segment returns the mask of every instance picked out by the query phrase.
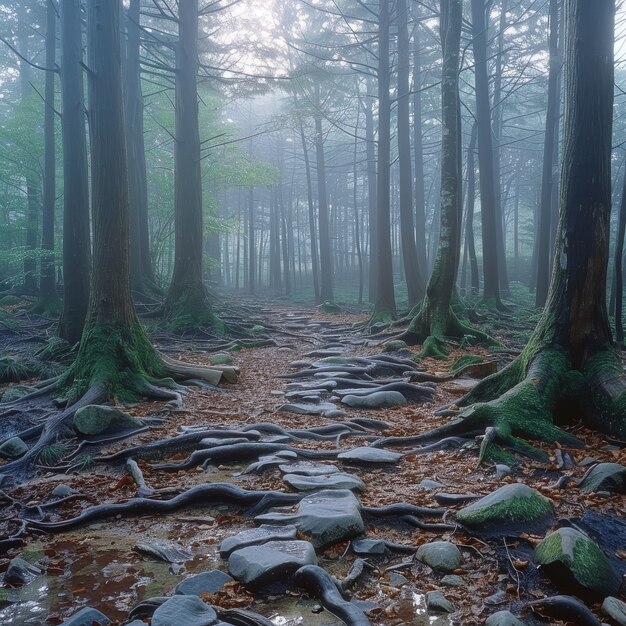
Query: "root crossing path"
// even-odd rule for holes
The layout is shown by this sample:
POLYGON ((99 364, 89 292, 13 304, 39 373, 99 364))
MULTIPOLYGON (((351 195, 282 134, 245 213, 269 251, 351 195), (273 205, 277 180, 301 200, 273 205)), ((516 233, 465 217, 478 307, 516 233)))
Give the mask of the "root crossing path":
MULTIPOLYGON (((0 486, 0 624, 60 624, 78 614, 97 623, 132 623, 182 624, 194 614, 204 624, 333 626, 483 624, 491 614, 507 609, 527 624, 540 624, 541 607, 549 607, 551 619, 567 620, 572 611, 603 621, 602 594, 570 568, 570 576, 554 576, 534 547, 557 529, 570 528, 598 546, 608 561, 598 576, 611 572, 619 583, 626 570, 626 522, 623 518, 626 454, 621 446, 579 428, 572 440, 585 442, 584 448, 538 444, 528 450, 502 443, 499 463, 484 454, 495 433, 462 427, 453 404, 486 374, 512 360, 511 351, 472 348, 472 366, 459 370, 451 366, 469 352, 451 344, 447 361, 414 358, 420 352, 362 334, 363 316, 245 301, 240 307, 255 338, 232 342, 209 338, 153 337, 162 352, 196 365, 232 364, 242 371, 238 381, 218 389, 202 383, 168 405, 154 400, 126 408, 140 423, 86 437, 57 438, 58 453, 40 456, 37 475, 20 485, 4 474, 0 486), (548 599, 569 595, 568 602, 548 599)), ((620 601, 619 585, 608 593, 620 601)))

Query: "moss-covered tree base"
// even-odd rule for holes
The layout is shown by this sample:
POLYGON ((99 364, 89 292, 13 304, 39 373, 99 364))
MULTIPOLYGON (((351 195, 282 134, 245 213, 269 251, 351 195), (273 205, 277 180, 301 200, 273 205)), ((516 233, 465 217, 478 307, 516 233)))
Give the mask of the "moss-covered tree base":
POLYGON ((178 295, 168 297, 165 307, 165 315, 169 329, 174 332, 180 332, 209 327, 219 334, 224 334, 226 327, 213 310, 209 294, 203 286, 203 288, 182 290, 178 295))
POLYGON ((448 356, 445 347, 446 339, 454 339, 461 340, 472 345, 498 346, 498 342, 485 333, 461 322, 450 306, 445 312, 434 311, 425 300, 420 310, 413 318, 407 330, 397 338, 403 340, 410 345, 417 345, 422 344, 423 348, 418 358, 432 357, 438 359, 442 359, 448 356))
POLYGON ((53 318, 57 318, 60 316, 62 308, 62 302, 60 298, 56 297, 47 297, 45 298, 40 298, 38 302, 31 308, 31 312, 46 317, 53 318))

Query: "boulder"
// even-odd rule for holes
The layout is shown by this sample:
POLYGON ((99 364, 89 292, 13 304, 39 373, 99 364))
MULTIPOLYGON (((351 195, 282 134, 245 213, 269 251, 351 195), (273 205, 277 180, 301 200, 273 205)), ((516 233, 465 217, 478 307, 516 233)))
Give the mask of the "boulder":
POLYGON ((113 429, 136 426, 140 426, 144 423, 139 419, 121 410, 114 407, 95 405, 88 405, 76 411, 73 422, 74 428, 79 434, 86 435, 97 435, 113 429))
POLYGON ((524 623, 522 622, 509 611, 504 610, 495 613, 491 615, 487 618, 485 622, 485 626, 524 626, 524 623))
POLYGON ((322 489, 347 489, 361 492, 365 490, 365 485, 361 479, 351 474, 343 473, 325 474, 324 475, 310 476, 295 474, 287 474, 283 476, 283 481, 297 491, 312 491, 322 489))
POLYGON ((580 486, 581 491, 586 492, 609 491, 620 493, 626 493, 626 467, 616 463, 599 463, 590 470, 584 477, 580 486))
POLYGON ((154 613, 152 617, 151 626, 213 626, 218 620, 215 610, 206 604, 196 595, 175 595, 159 606, 154 613))
POLYGON ((367 395, 347 395, 342 398, 341 402, 354 408, 375 409, 381 408, 406 406, 408 403, 403 394, 397 391, 376 391, 367 395))
POLYGON ((209 571, 187 577, 186 579, 179 583, 175 589, 175 594, 186 595, 195 595, 199 596, 202 593, 215 593, 221 590, 225 584, 233 581, 233 578, 220 570, 214 569, 209 571))
POLYGON ((307 496, 299 503, 296 513, 290 514, 271 512, 257 516, 254 520, 278 524, 294 524, 300 532, 308 536, 316 548, 323 548, 359 534, 364 531, 364 525, 360 511, 360 502, 350 490, 324 490, 307 496))
POLYGON ((289 541, 272 541, 259 546, 251 546, 234 551, 229 558, 228 565, 230 573, 238 580, 245 585, 256 586, 267 584, 288 576, 304 565, 317 563, 315 550, 311 543, 304 541, 293 540, 289 541))
POLYGON ((0 447, 0 457, 11 459, 19 458, 25 454, 28 450, 27 444, 19 437, 12 437, 3 443, 0 447))
POLYGON ((453 543, 446 541, 435 541, 437 542, 427 543, 420 546, 415 556, 416 559, 430 566, 432 569, 443 572, 452 572, 460 566, 462 558, 459 548, 453 543))
POLYGON ((626 603, 614 597, 608 596, 604 601, 601 608, 603 613, 609 617, 620 626, 626 626, 626 603))
POLYGON ((441 591, 431 591, 426 593, 426 606, 429 611, 438 612, 453 613, 455 609, 454 605, 447 599, 441 591))
POLYGON ((440 581, 442 585, 453 587, 461 587, 466 585, 466 584, 462 577, 458 575, 452 574, 444 575, 440 581))
POLYGON ((385 343, 383 347, 383 352, 398 352, 404 350, 408 348, 408 344, 402 340, 392 340, 385 343))
POLYGON ((340 471, 336 466, 325 464, 321 464, 304 461, 292 464, 284 464, 279 466, 279 470, 284 474, 297 474, 307 476, 319 476, 339 473, 340 471))
POLYGON ((295 539, 298 531, 294 525, 283 526, 269 525, 262 525, 259 527, 246 530, 223 540, 219 547, 220 558, 227 558, 232 552, 243 548, 266 543, 270 541, 285 541, 295 539))
POLYGON ((559 564, 565 567, 580 586, 604 597, 608 595, 618 595, 621 584, 621 578, 597 544, 587 536, 574 528, 565 527, 552 532, 536 546, 534 556, 535 562, 539 565, 544 566, 549 574, 554 571, 556 584, 566 582, 561 575, 562 567, 557 570, 550 566, 559 564))
POLYGON ((337 458, 341 460, 353 463, 376 464, 387 464, 396 463, 402 458, 402 454, 378 448, 367 446, 363 446, 352 449, 345 452, 339 453, 337 458))
POLYGON ((40 568, 19 557, 16 557, 11 560, 4 576, 4 582, 11 585, 23 585, 29 583, 42 573, 40 568))
POLYGON ((112 623, 109 618, 97 609, 89 607, 85 607, 72 616, 61 624, 61 626, 106 626, 112 623))
POLYGON ((233 365, 234 361, 231 355, 223 353, 219 353, 211 356, 211 365, 233 365))
POLYGON ((352 540, 351 547, 354 553, 360 555, 380 555, 385 554, 386 546, 384 541, 373 539, 362 539, 358 540, 352 540))
POLYGON ((465 526, 472 529, 487 532, 499 533, 545 529, 553 517, 553 511, 550 501, 535 490, 522 483, 513 483, 504 486, 463 508, 457 514, 457 520, 465 526))

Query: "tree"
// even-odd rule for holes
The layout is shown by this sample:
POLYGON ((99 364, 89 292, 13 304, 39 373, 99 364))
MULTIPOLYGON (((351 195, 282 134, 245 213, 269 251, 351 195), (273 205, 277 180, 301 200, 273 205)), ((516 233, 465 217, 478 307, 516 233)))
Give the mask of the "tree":
POLYGON ((56 73, 53 69, 55 64, 56 40, 56 26, 57 14, 55 6, 52 0, 47 0, 46 22, 47 23, 45 65, 47 69, 45 80, 44 125, 44 170, 43 193, 42 247, 45 252, 41 259, 40 278, 40 301, 36 308, 37 312, 58 314, 58 304, 56 296, 56 280, 54 251, 56 187, 55 183, 56 175, 55 136, 54 128, 55 116, 54 98, 56 73))
POLYGON ((208 292, 203 281, 203 234, 201 156, 198 114, 197 72, 198 68, 198 0, 190 0, 180 3, 178 19, 179 35, 176 43, 175 158, 175 253, 174 268, 166 301, 166 313, 173 328, 182 328, 217 323, 217 319, 212 311, 208 292))
POLYGON ((407 286, 409 307, 414 305, 424 296, 424 287, 416 246, 413 213, 413 190, 410 135, 410 119, 409 108, 410 102, 409 85, 410 57, 408 23, 408 6, 406 0, 397 0, 396 8, 398 35, 398 101, 397 124, 398 150, 399 165, 400 225, 403 261, 407 286))
POLYGON ((81 4, 79 0, 61 0, 61 42, 62 52, 61 65, 63 172, 63 279, 63 304, 59 327, 59 336, 72 344, 80 341, 89 301, 91 253, 89 211, 88 175, 82 70, 83 58, 81 4))
POLYGON ((478 146, 483 254, 484 298, 486 302, 493 302, 496 306, 500 306, 499 276, 498 267, 496 198, 494 174, 493 149, 487 63, 487 25, 485 0, 471 0, 472 14, 472 38, 475 66, 476 115, 478 130, 478 146))
MULTIPOLYGON (((437 430, 436 437, 490 427, 488 441, 501 443, 540 458, 546 457, 517 437, 525 437, 546 441, 560 441, 573 446, 581 442, 553 424, 559 418, 582 419, 591 427, 621 438, 626 437, 626 378, 611 335, 606 306, 606 282, 609 251, 609 233, 611 198, 611 149, 613 109, 613 82, 614 3, 572 0, 564 4, 566 36, 565 51, 565 97, 564 146, 560 198, 560 216, 556 252, 547 304, 532 336, 520 356, 500 372, 485 379, 459 402, 465 407, 458 420, 437 430)), ((483 458, 497 453, 495 446, 485 445, 483 458)))
POLYGON ((396 310, 393 275, 393 263, 391 246, 390 215, 390 122, 391 110, 390 85, 390 0, 380 0, 378 20, 378 100, 379 104, 378 129, 378 159, 376 229, 377 283, 374 312, 370 322, 387 321, 396 317, 396 310))
POLYGON ((443 344, 446 337, 462 337, 467 334, 477 339, 487 340, 487 336, 461 323, 452 310, 451 303, 459 264, 461 235, 462 209, 461 126, 459 89, 460 45, 462 14, 461 0, 441 0, 440 28, 443 54, 442 79, 442 130, 440 238, 434 267, 419 311, 401 338, 412 344, 423 343, 422 356, 444 357, 443 344))

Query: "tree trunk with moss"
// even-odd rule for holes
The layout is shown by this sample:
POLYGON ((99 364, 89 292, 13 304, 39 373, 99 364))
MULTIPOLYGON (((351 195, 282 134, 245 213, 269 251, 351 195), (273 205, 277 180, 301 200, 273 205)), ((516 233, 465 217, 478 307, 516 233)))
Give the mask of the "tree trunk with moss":
POLYGON ((586 0, 573 0, 565 4, 566 43, 565 48, 566 105, 564 149, 560 197, 560 215, 556 254, 547 304, 532 337, 520 356, 502 371, 485 379, 458 404, 469 407, 460 414, 463 420, 441 430, 439 435, 453 430, 492 426, 499 442, 515 447, 520 445, 519 437, 576 444, 575 438, 559 429, 554 423, 581 419, 591 427, 621 438, 626 437, 626 378, 611 335, 606 306, 606 283, 609 249, 609 230, 611 199, 611 148, 613 105, 613 51, 615 6, 611 3, 591 3, 586 0))
POLYGON ((178 20, 179 36, 176 44, 175 169, 175 257, 173 274, 166 301, 166 313, 173 328, 180 329, 215 323, 215 319, 211 309, 208 293, 203 281, 203 229, 200 137, 199 132, 197 79, 198 57, 198 0, 190 0, 180 3, 178 20))
POLYGON ((62 50, 61 67, 63 168, 63 303, 58 335, 72 344, 78 342, 81 338, 89 300, 91 254, 88 175, 82 70, 82 30, 81 3, 77 0, 62 0, 60 5, 61 13, 61 46, 62 50))
POLYGON ((477 339, 486 338, 483 334, 468 327, 461 323, 451 309, 451 304, 460 256, 462 212, 462 185, 459 80, 460 43, 462 12, 460 0, 441 0, 441 35, 443 51, 442 86, 442 127, 441 188, 441 223, 439 244, 433 270, 426 289, 426 295, 417 314, 402 338, 409 343, 423 343, 423 356, 443 357, 445 353, 443 349, 444 338, 470 335, 477 339))

